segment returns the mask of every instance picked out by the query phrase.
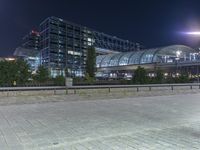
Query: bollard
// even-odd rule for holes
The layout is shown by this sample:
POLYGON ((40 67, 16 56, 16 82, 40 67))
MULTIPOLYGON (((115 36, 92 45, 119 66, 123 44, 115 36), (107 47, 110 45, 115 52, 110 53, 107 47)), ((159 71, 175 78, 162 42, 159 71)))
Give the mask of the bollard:
POLYGON ((174 89, 172 85, 171 88, 172 92, 174 89))
POLYGON ((190 87, 191 91, 192 89, 192 84, 190 87))
POLYGON ((137 92, 139 92, 139 87, 137 87, 137 92))

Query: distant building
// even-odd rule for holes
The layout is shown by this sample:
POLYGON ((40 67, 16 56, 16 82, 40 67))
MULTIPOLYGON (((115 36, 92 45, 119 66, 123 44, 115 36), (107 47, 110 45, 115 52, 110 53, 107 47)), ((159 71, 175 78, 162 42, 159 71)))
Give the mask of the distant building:
POLYGON ((22 43, 21 47, 28 49, 40 50, 40 35, 38 31, 32 30, 32 31, 23 37, 22 43))
POLYGON ((12 56, 13 57, 0 57, 0 61, 15 61, 16 59, 16 58, 12 56))
POLYGON ((19 48, 15 48, 17 49, 15 50, 13 55, 17 58, 20 59, 22 59, 28 63, 30 67, 31 71, 33 74, 36 73, 37 69, 40 64, 40 54, 38 50, 30 49, 23 48, 21 47, 17 47, 19 48))
POLYGON ((166 76, 176 76, 181 74, 182 73, 188 74, 196 77, 200 76, 200 56, 199 51, 198 51, 187 46, 181 45, 173 45, 169 46, 149 49, 138 51, 113 54, 109 54, 105 55, 97 56, 96 62, 97 70, 97 76, 103 78, 105 77, 110 78, 125 78, 130 77, 134 74, 134 70, 135 70, 140 66, 144 68, 148 71, 149 75, 155 75, 155 71, 159 68, 160 69, 164 72, 166 76))
POLYGON ((29 65, 32 72, 33 73, 35 73, 37 69, 40 64, 40 33, 38 31, 34 30, 28 33, 28 34, 24 36, 22 40, 22 44, 18 47, 15 50, 13 54, 17 59, 22 59, 26 61, 29 65))
POLYGON ((85 70, 86 59, 88 47, 92 46, 95 47, 97 54, 105 54, 109 53, 137 51, 140 50, 140 44, 118 38, 115 36, 111 36, 102 32, 98 32, 92 29, 70 22, 64 20, 56 17, 49 17, 43 21, 40 25, 41 49, 41 63, 49 69, 51 73, 51 76, 56 77, 54 76, 65 74, 66 68, 70 76, 84 76, 85 70))

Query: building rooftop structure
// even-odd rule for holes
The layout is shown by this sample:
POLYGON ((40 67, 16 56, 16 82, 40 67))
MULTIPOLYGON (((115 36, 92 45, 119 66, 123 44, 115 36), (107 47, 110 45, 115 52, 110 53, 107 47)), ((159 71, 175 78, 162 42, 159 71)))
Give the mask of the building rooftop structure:
POLYGON ((158 69, 160 69, 165 75, 174 77, 179 75, 182 74, 189 75, 195 77, 195 78, 200 77, 199 71, 200 61, 200 52, 187 46, 181 45, 172 45, 170 46, 148 49, 139 51, 122 53, 112 54, 97 56, 96 63, 97 68, 96 77, 101 78, 118 78, 129 79, 133 77, 134 73, 134 72, 138 67, 139 66, 143 68, 148 72, 148 76, 155 76, 157 68, 158 69))
POLYGON ((194 61, 200 58, 197 52, 197 51, 187 46, 181 45, 173 45, 171 46, 157 48, 149 49, 138 51, 122 53, 112 54, 107 55, 103 55, 97 56, 96 64, 97 68, 100 68, 118 66, 138 65, 146 64, 161 63, 173 63, 179 61, 179 62, 194 61))
POLYGON ((13 55, 16 57, 20 59, 22 59, 28 63, 30 67, 32 73, 36 73, 36 71, 38 67, 40 64, 40 51, 38 50, 33 49, 29 49, 21 47, 17 47, 19 48, 15 48, 17 49, 15 50, 13 55))
POLYGON ((31 49, 40 50, 40 33, 38 31, 34 30, 32 30, 32 31, 28 33, 28 34, 24 36, 22 42, 23 42, 22 45, 23 48, 31 49))
POLYGON ((41 63, 44 66, 49 69, 51 77, 55 77, 59 75, 63 75, 67 72, 68 76, 73 77, 83 77, 86 71, 86 67, 87 53, 90 46, 94 47, 96 51, 97 55, 112 53, 121 52, 139 51, 141 47, 140 43, 133 42, 119 38, 115 36, 109 35, 102 32, 99 32, 93 29, 64 20, 60 18, 55 17, 51 16, 44 20, 40 25, 41 63))
POLYGON ((34 50, 21 47, 17 47, 19 48, 15 48, 17 49, 15 50, 13 55, 19 57, 35 57, 39 55, 39 51, 34 50))

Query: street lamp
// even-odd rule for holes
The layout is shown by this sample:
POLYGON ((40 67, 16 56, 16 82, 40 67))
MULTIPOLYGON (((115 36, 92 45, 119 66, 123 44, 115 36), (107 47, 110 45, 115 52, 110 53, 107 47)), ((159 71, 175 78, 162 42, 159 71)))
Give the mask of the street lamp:
MULTIPOLYGON (((184 34, 193 36, 198 37, 200 37, 200 31, 192 31, 190 32, 181 32, 184 34)), ((198 79, 197 77, 198 83, 200 82, 199 73, 199 67, 197 63, 197 71, 198 79)), ((200 53, 199 54, 200 56, 200 53)))
POLYGON ((196 36, 200 36, 200 31, 194 31, 190 32, 183 32, 183 34, 196 36))
MULTIPOLYGON (((178 63, 180 59, 179 57, 180 55, 179 56, 177 55, 176 59, 175 57, 176 63, 176 77, 178 74, 178 63)), ((177 52, 178 52, 178 51, 177 50, 177 52)))

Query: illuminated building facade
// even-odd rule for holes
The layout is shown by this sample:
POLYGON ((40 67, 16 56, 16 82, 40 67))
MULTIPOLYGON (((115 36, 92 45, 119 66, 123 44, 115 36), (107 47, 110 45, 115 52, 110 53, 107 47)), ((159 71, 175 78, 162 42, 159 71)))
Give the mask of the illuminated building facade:
POLYGON ((16 58, 12 56, 13 57, 0 57, 0 61, 15 61, 16 59, 16 58))
POLYGON ((35 74, 38 67, 40 64, 40 35, 38 31, 34 30, 33 30, 27 34, 23 37, 21 46, 16 48, 13 55, 16 57, 16 58, 25 60, 29 65, 32 73, 35 74))
POLYGON ((173 46, 169 46, 157 48, 147 49, 139 51, 122 53, 112 54, 97 56, 96 64, 97 68, 97 77, 116 78, 125 78, 130 77, 134 74, 134 70, 135 70, 140 66, 146 69, 150 74, 150 75, 154 75, 156 69, 162 69, 166 76, 167 75, 175 76, 180 74, 182 73, 186 73, 192 75, 200 76, 199 72, 200 68, 200 55, 199 51, 193 49, 187 46, 181 45, 171 45, 173 46))
POLYGON ((30 33, 24 36, 22 42, 22 46, 20 46, 27 49, 40 50, 40 35, 38 31, 34 30, 33 29, 30 33))
POLYGON ((38 50, 30 49, 19 47, 17 48, 15 49, 17 50, 15 50, 13 55, 17 58, 20 59, 22 59, 28 63, 30 67, 31 71, 33 74, 36 73, 37 70, 40 64, 40 54, 38 50))
POLYGON ((131 42, 127 40, 125 40, 99 32, 83 26, 72 23, 56 17, 49 17, 43 21, 40 25, 41 47, 41 63, 49 69, 51 73, 51 76, 64 75, 67 68, 69 76, 84 76, 85 71, 86 59, 88 47, 92 46, 95 47, 97 53, 102 54, 100 53, 121 52, 126 52, 140 50, 140 44, 131 42))

